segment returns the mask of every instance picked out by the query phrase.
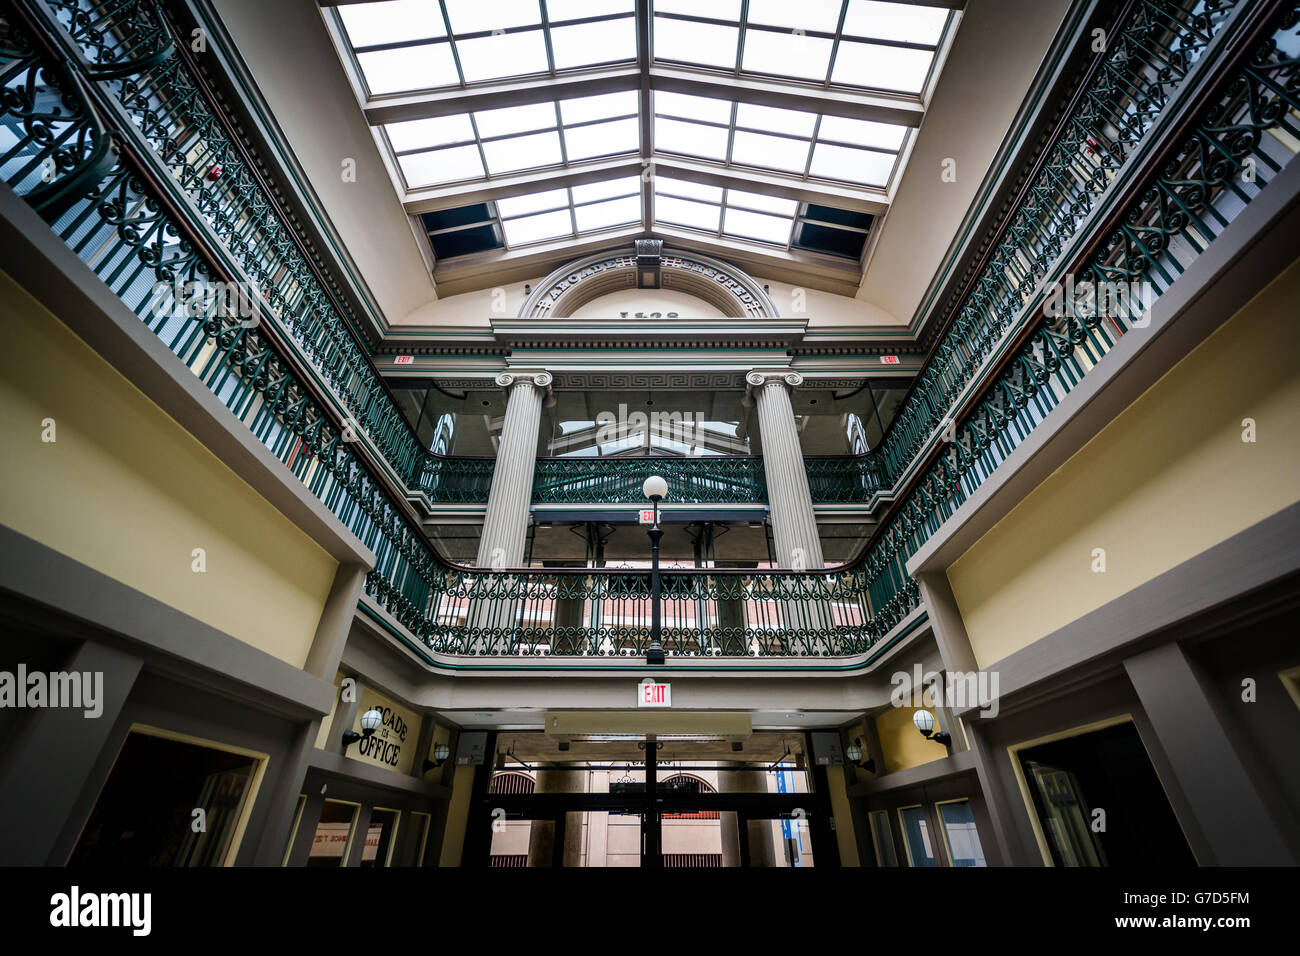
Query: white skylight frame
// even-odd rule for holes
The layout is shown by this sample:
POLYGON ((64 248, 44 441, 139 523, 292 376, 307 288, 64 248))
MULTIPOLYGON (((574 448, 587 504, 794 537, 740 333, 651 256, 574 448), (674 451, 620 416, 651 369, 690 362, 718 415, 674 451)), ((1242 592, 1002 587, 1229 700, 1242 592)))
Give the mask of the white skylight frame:
POLYGON ((454 88, 472 88, 506 80, 551 76, 634 63, 637 59, 634 0, 389 0, 377 1, 342 4, 335 9, 356 77, 368 98, 454 88), (565 53, 576 47, 577 34, 584 34, 580 46, 612 54, 574 59, 565 53), (580 7, 607 12, 580 16, 580 7), (391 74, 393 82, 378 82, 391 74), (504 68, 492 72, 493 63, 504 68), (560 19, 551 19, 553 9, 560 19))
POLYGON ((542 243, 583 238, 603 232, 618 230, 640 224, 643 182, 639 176, 604 180, 581 185, 545 189, 494 202, 495 221, 499 226, 506 250, 542 243))
POLYGON ((486 181, 516 172, 566 168, 621 156, 634 156, 640 151, 639 110, 637 92, 628 90, 386 124, 382 131, 406 190, 479 180, 486 181), (445 175, 420 175, 422 170, 436 165, 445 175), (511 158, 522 151, 528 162, 516 165, 511 158), (601 136, 618 136, 607 150, 601 136))

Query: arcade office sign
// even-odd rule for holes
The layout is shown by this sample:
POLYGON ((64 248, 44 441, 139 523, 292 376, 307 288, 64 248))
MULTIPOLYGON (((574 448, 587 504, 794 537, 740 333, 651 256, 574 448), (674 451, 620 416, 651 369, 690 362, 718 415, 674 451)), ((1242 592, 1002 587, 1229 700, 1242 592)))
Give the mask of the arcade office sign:
POLYGON ((419 734, 420 716, 377 692, 365 688, 362 693, 353 729, 360 734, 360 716, 373 708, 383 715, 381 726, 372 735, 363 737, 357 741, 353 755, 372 764, 402 773, 408 773, 413 766, 415 745, 419 734))

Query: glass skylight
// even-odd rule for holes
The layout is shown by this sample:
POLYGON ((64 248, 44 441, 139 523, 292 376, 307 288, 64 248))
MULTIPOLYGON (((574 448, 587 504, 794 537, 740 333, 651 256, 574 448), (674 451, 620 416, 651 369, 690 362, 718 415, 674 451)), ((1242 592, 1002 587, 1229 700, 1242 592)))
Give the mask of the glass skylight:
POLYGON ((384 127, 409 189, 494 176, 530 169, 557 166, 608 156, 635 153, 639 147, 636 92, 632 90, 388 124, 384 127))
POLYGON ((902 126, 667 92, 653 93, 655 150, 733 165, 767 169, 804 178, 823 179, 881 188, 889 184, 908 130, 902 126))
POLYGON ((654 56, 659 60, 795 81, 921 94, 927 83, 936 51, 950 16, 946 9, 871 0, 750 0, 744 7, 738 2, 688 2, 660 0, 654 4, 654 56))
POLYGON ((641 217, 640 177, 632 176, 572 187, 541 191, 496 201, 496 210, 507 249, 542 241, 577 237, 585 234, 637 223, 641 217))
POLYGON ((441 0, 386 0, 339 5, 338 15, 370 96, 463 86, 533 75, 554 75, 565 71, 636 60, 634 0, 441 0))

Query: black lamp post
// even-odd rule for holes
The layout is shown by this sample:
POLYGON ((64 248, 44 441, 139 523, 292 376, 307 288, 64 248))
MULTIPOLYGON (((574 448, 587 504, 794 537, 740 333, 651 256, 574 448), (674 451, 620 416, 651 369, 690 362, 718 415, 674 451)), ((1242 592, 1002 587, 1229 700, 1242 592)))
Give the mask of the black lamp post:
POLYGON ((667 494, 667 484, 664 478, 653 474, 643 483, 643 494, 653 502, 654 516, 652 527, 647 531, 652 547, 651 592, 651 642, 646 655, 646 664, 651 665, 664 665, 666 658, 661 642, 661 582, 659 566, 660 544, 663 532, 659 525, 659 503, 667 494))

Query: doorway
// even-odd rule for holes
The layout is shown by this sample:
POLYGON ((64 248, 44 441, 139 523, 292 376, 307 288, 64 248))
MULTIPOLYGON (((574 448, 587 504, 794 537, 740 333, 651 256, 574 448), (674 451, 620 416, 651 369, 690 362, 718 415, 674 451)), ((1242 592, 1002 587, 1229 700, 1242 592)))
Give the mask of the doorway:
POLYGON ((824 769, 808 766, 806 740, 802 733, 754 734, 742 742, 662 740, 651 738, 557 742, 543 734, 499 735, 494 771, 470 826, 481 829, 486 839, 467 841, 467 865, 507 868, 611 866, 659 868, 802 867, 838 864, 824 769))

